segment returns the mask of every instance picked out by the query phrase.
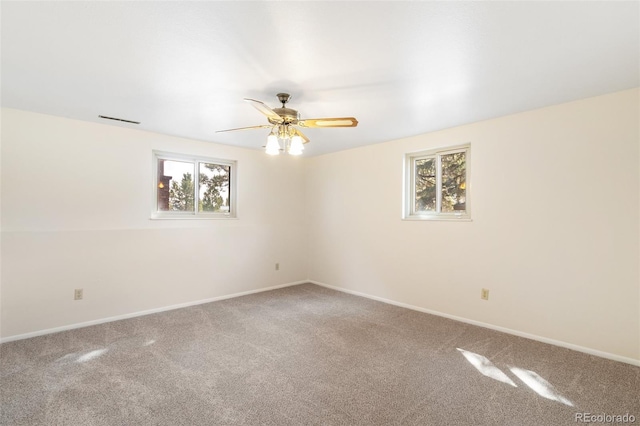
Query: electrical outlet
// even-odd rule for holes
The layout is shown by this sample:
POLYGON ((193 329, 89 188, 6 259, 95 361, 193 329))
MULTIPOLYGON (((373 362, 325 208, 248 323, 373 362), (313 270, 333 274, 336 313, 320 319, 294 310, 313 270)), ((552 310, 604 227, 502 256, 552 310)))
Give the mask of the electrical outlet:
POLYGON ((74 292, 74 300, 82 300, 83 298, 83 289, 75 289, 74 292))
POLYGON ((485 300, 489 300, 489 289, 484 289, 484 287, 481 291, 481 299, 485 300))
POLYGON ((279 263, 276 263, 275 266, 275 270, 278 271, 279 271, 280 267, 279 263))

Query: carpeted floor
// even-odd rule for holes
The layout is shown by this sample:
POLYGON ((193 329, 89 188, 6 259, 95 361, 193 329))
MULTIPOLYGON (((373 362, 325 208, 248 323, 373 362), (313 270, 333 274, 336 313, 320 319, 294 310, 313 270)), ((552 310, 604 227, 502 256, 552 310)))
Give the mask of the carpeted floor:
POLYGON ((454 425, 576 425, 576 413, 634 415, 640 425, 640 368, 338 292, 310 284, 282 289, 0 345, 0 424, 5 425, 454 425))

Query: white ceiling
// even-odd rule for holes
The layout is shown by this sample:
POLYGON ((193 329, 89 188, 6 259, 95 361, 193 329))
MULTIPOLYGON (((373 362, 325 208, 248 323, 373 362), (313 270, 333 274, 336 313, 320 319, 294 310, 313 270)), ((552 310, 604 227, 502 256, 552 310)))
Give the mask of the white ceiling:
POLYGON ((639 2, 195 2, 1 2, 1 80, 2 106, 110 124, 96 116, 105 115, 140 121, 141 125, 113 124, 203 140, 260 149, 266 141, 267 129, 217 134, 216 130, 267 123, 265 118, 241 99, 248 97, 262 100, 272 107, 279 107, 275 94, 281 90, 293 94, 288 106, 299 110, 303 118, 354 116, 359 120, 358 128, 305 130, 311 141, 306 147, 305 157, 404 137, 530 109, 639 86, 640 34, 639 2))

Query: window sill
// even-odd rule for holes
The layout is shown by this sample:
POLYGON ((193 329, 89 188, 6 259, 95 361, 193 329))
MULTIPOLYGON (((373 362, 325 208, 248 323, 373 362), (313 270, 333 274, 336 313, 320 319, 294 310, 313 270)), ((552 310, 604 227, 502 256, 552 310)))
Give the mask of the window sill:
POLYGON ((407 216, 402 218, 403 221, 439 221, 462 222, 472 222, 472 218, 467 215, 463 216, 445 215, 413 215, 411 216, 407 216))
POLYGON ((197 215, 199 216, 194 215, 174 216, 158 216, 152 215, 149 220, 235 220, 239 219, 235 216, 213 216, 197 215))

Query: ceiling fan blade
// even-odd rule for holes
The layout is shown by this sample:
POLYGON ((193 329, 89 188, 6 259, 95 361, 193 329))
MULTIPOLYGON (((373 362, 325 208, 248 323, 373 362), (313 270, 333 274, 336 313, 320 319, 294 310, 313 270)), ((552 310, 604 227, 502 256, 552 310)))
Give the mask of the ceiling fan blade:
POLYGON ((274 126, 272 125, 258 125, 256 126, 244 127, 238 128, 228 129, 216 131, 216 133, 226 132, 242 130, 247 130, 263 128, 271 128, 274 126))
POLYGON ((357 127, 358 121, 353 117, 341 117, 339 118, 331 118, 309 119, 299 120, 297 124, 302 127, 312 128, 333 127, 357 127))
POLYGON ((310 141, 308 137, 301 132, 300 130, 296 129, 294 129, 295 134, 299 136, 303 139, 303 143, 305 144, 309 142, 310 141))
POLYGON ((271 122, 279 123, 283 123, 283 118, 280 116, 268 106, 261 101, 248 98, 243 99, 248 102, 268 118, 269 118, 271 122))

